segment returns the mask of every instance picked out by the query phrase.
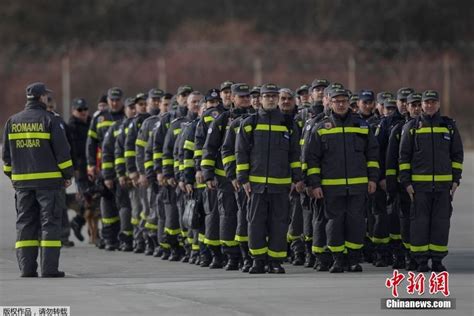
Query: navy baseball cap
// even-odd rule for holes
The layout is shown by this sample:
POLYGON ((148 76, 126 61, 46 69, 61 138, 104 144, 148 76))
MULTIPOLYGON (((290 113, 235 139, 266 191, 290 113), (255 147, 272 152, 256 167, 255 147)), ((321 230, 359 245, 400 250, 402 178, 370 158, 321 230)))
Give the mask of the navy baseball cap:
POLYGON ((390 92, 383 91, 378 93, 377 92, 376 101, 377 99, 377 103, 383 104, 385 99, 388 98, 394 98, 394 95, 390 92))
POLYGON ((406 100, 409 94, 415 92, 413 88, 405 87, 401 88, 397 91, 397 100, 406 100))
POLYGON ((361 90, 358 95, 359 99, 359 100, 364 101, 374 101, 375 98, 374 93, 373 91, 369 90, 361 90))
POLYGON ((116 87, 112 87, 114 88, 110 88, 107 93, 108 98, 112 100, 119 100, 121 99, 123 95, 123 91, 120 88, 116 87))
POLYGON ((407 103, 420 102, 421 102, 422 98, 422 94, 414 92, 409 95, 408 95, 407 99, 407 103))
POLYGON ((248 84, 242 83, 236 83, 231 86, 231 93, 235 95, 242 96, 246 96, 250 94, 250 88, 248 84))
POLYGON ((205 101, 220 100, 220 95, 219 97, 220 90, 218 89, 210 89, 205 96, 205 101))
POLYGON ((255 86, 251 89, 250 93, 251 95, 254 94, 260 95, 261 86, 255 86))
POLYGON ((385 108, 396 107, 397 107, 397 104, 395 99, 391 98, 386 98, 383 103, 385 108))
POLYGON ((299 88, 296 89, 296 94, 299 95, 303 92, 309 92, 310 88, 310 86, 306 84, 301 85, 299 88))
POLYGON ((27 99, 33 99, 38 98, 43 95, 45 95, 52 92, 52 90, 48 89, 44 83, 40 82, 36 82, 31 84, 26 87, 26 93, 27 99))
POLYGON ((312 83, 310 89, 313 90, 315 88, 320 86, 324 87, 328 87, 330 84, 330 82, 326 79, 314 79, 312 83))
POLYGON ((132 107, 134 106, 136 102, 135 103, 135 98, 133 97, 130 97, 126 98, 124 104, 126 104, 124 105, 128 107, 132 107))
POLYGON ((223 82, 220 84, 220 89, 221 91, 225 89, 231 89, 231 86, 235 83, 232 81, 228 80, 223 82))
POLYGON ((177 90, 177 95, 182 95, 188 93, 188 94, 192 92, 193 90, 193 88, 189 85, 184 85, 180 86, 177 90))
POLYGON ((423 92, 422 97, 422 101, 433 100, 439 101, 439 95, 437 91, 433 90, 427 90, 423 92))
POLYGON ((72 100, 72 105, 71 105, 73 109, 87 109, 88 107, 86 100, 83 98, 76 98, 72 100))
POLYGON ((333 98, 339 96, 344 96, 349 97, 348 91, 346 89, 342 88, 334 88, 336 89, 331 89, 329 93, 330 98, 333 98))
POLYGON ((153 88, 148 91, 148 98, 161 98, 164 94, 165 92, 162 90, 157 88, 153 88))
POLYGON ((266 94, 273 93, 277 94, 279 93, 279 89, 278 86, 272 83, 268 83, 263 85, 262 86, 260 92, 262 94, 266 94))

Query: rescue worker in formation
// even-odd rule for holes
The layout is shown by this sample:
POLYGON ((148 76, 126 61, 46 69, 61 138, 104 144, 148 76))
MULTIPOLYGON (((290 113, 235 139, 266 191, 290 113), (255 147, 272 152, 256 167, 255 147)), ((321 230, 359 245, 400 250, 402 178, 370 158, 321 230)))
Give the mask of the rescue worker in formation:
POLYGON ((286 235, 288 230, 289 214, 289 193, 294 190, 302 192, 304 185, 301 179, 301 168, 298 130, 286 125, 285 115, 278 109, 278 87, 274 84, 269 83, 262 86, 261 90, 262 100, 262 107, 254 114, 243 120, 237 136, 236 146, 237 178, 251 201, 248 216, 249 249, 254 261, 248 273, 265 273, 265 265, 267 256, 269 260, 267 272, 272 273, 286 273, 281 263, 287 256, 287 246, 286 235))
POLYGON ((312 106, 311 105, 311 97, 309 93, 310 86, 306 84, 305 84, 301 86, 296 90, 296 92, 298 103, 298 109, 300 110, 304 108, 312 106))
POLYGON ((440 114, 440 105, 438 92, 433 90, 425 90, 422 95, 422 114, 409 122, 403 128, 401 138, 399 163, 400 181, 410 197, 412 204, 410 212, 410 246, 411 254, 418 265, 417 271, 424 272, 429 271, 428 260, 431 259, 431 270, 436 272, 445 271, 446 267, 441 262, 448 252, 448 239, 450 223, 450 218, 452 214, 452 199, 460 183, 463 163, 463 145, 454 120, 440 114))
POLYGON ((102 175, 105 186, 108 190, 103 193, 115 199, 118 210, 118 214, 113 217, 109 217, 108 221, 102 223, 113 226, 113 232, 118 238, 118 244, 107 243, 105 250, 112 251, 118 249, 122 251, 128 252, 133 250, 133 228, 131 224, 131 214, 132 210, 128 190, 131 184, 129 179, 124 174, 124 167, 125 161, 123 154, 124 125, 128 123, 130 119, 134 117, 136 113, 135 104, 135 98, 127 98, 125 101, 125 117, 123 120, 114 122, 105 135, 102 148, 102 175))
MULTIPOLYGON (((245 115, 250 107, 250 87, 244 83, 236 83, 231 86, 231 93, 232 107, 230 111, 226 111, 219 115, 210 125, 203 152, 201 167, 205 181, 209 190, 217 190, 217 206, 219 217, 219 240, 209 246, 213 255, 213 264, 217 266, 222 265, 223 258, 220 258, 220 249, 222 244, 223 252, 227 259, 227 264, 224 269, 228 271, 234 270, 238 270, 241 256, 241 251, 239 247, 239 240, 235 240, 237 225, 238 227, 238 216, 239 207, 236 198, 235 192, 239 187, 236 182, 227 177, 224 166, 229 164, 235 161, 235 156, 232 149, 228 145, 228 150, 224 152, 222 151, 226 133, 229 133, 233 121, 243 115, 245 115)), ((246 201, 239 200, 240 204, 246 201)))
MULTIPOLYGON (((392 213, 398 214, 400 225, 400 233, 403 246, 400 250, 401 254, 394 254, 405 257, 405 270, 416 270, 417 266, 416 261, 411 259, 410 252, 410 210, 411 202, 408 194, 404 188, 402 188, 398 180, 398 170, 399 148, 402 129, 405 124, 417 117, 421 114, 421 101, 422 95, 419 93, 411 93, 406 100, 408 104, 407 109, 409 114, 404 121, 400 121, 392 128, 388 143, 386 157, 386 169, 385 173, 386 177, 387 204, 392 206, 392 213)), ((392 99, 386 99, 385 103, 386 107, 390 105, 396 108, 396 101, 392 99)))
POLYGON ((250 97, 251 109, 249 109, 249 112, 253 113, 256 112, 261 105, 260 90, 260 86, 254 86, 250 91, 250 97))
MULTIPOLYGON (((105 134, 111 125, 116 121, 121 121, 124 117, 124 112, 122 100, 123 91, 119 88, 115 87, 109 89, 107 93, 107 101, 110 108, 99 112, 99 113, 93 117, 88 133, 86 145, 86 153, 88 166, 87 169, 89 180, 93 181, 102 186, 103 186, 103 180, 100 174, 101 164, 101 149, 105 134)), ((102 227, 101 238, 98 243, 99 248, 104 248, 107 244, 109 249, 117 247, 117 234, 119 230, 119 224, 117 220, 118 212, 113 193, 104 188, 100 201, 100 207, 103 227, 102 227)))
POLYGON ((4 163, 3 172, 11 179, 15 192, 16 207, 17 215, 16 226, 17 236, 15 245, 18 263, 22 277, 37 277, 37 260, 39 248, 41 252, 41 267, 42 277, 64 277, 65 273, 58 270, 61 244, 61 226, 63 211, 66 207, 64 188, 70 186, 73 173, 73 164, 70 154, 70 146, 66 137, 65 126, 61 119, 47 112, 46 107, 49 91, 43 83, 38 82, 27 85, 26 92, 27 101, 25 109, 9 118, 4 128, 2 158, 4 163))
POLYGON ((367 193, 372 194, 376 191, 376 182, 378 178, 378 147, 377 142, 367 122, 351 114, 349 110, 349 95, 345 89, 331 89, 330 94, 330 99, 332 113, 315 126, 311 133, 308 145, 305 148, 305 160, 308 166, 307 176, 309 185, 312 189, 312 194, 318 199, 324 198, 324 211, 328 221, 326 226, 328 247, 333 254, 334 262, 330 269, 330 273, 339 273, 344 271, 344 252, 347 248, 348 255, 349 271, 354 272, 362 271, 360 264, 360 251, 363 246, 365 231, 364 213, 367 206, 367 193))

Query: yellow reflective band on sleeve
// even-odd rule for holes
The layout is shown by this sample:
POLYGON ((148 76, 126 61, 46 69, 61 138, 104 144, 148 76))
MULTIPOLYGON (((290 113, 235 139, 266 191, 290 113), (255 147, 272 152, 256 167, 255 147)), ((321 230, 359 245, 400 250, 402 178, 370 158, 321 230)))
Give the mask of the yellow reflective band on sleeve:
POLYGON ((247 163, 245 164, 237 164, 236 168, 237 172, 240 171, 248 170, 250 169, 250 165, 247 163))
POLYGON ((214 121, 214 118, 211 116, 206 116, 203 118, 205 123, 208 123, 214 121))
POLYGON ((40 244, 41 243, 37 240, 23 240, 21 241, 17 241, 15 244, 15 248, 32 247, 38 247, 40 244))
POLYGON ((252 126, 251 125, 247 125, 245 126, 244 127, 244 131, 248 133, 252 131, 252 126))
POLYGON ((318 129, 317 132, 320 136, 328 134, 332 134, 349 133, 357 133, 367 135, 370 129, 366 128, 354 127, 336 127, 334 128, 326 129, 324 128, 318 129))
POLYGON ((144 167, 147 168, 153 167, 154 165, 153 161, 147 161, 144 163, 144 167))
POLYGON ((287 256, 287 252, 285 251, 275 252, 277 251, 268 250, 267 254, 269 254, 267 255, 273 258, 286 258, 287 256))
POLYGON ((290 165, 291 168, 301 168, 301 162, 297 161, 298 162, 292 162, 290 165))
POLYGON ((193 156, 194 158, 199 157, 201 157, 203 153, 202 150, 195 150, 194 152, 194 156, 193 156))
POLYGON ((312 246, 312 252, 315 253, 323 253, 325 252, 325 248, 324 247, 312 246))
POLYGON ((309 168, 307 171, 307 175, 320 174, 321 171, 320 168, 319 168, 313 167, 315 168, 309 168))
POLYGON ((305 144, 305 140, 304 139, 300 139, 299 144, 299 145, 303 146, 305 144))
POLYGON ((108 225, 110 225, 116 223, 120 221, 120 217, 116 216, 117 217, 103 218, 101 219, 102 223, 108 225))
POLYGON ((268 252, 268 248, 266 247, 257 249, 252 249, 250 248, 249 250, 251 254, 255 256, 256 255, 262 255, 267 253, 268 252))
POLYGON ((206 238, 205 237, 203 241, 204 243, 204 244, 212 246, 219 246, 221 245, 221 241, 219 240, 213 240, 206 238))
POLYGON ((397 173, 396 169, 386 169, 386 176, 395 176, 397 173))
POLYGON ((114 167, 114 163, 110 162, 103 162, 102 165, 102 169, 112 169, 114 167))
POLYGON ((367 167, 378 168, 380 168, 379 163, 378 161, 368 161, 367 163, 367 167))
POLYGON ((275 178, 271 177, 265 178, 267 177, 253 176, 252 175, 248 177, 250 182, 259 183, 278 184, 284 185, 289 184, 291 184, 291 178, 275 178))
POLYGON ((3 171, 6 172, 11 172, 12 171, 12 167, 10 166, 4 165, 3 167, 3 171))
POLYGON ((169 235, 179 235, 181 233, 181 229, 180 228, 176 229, 173 229, 165 227, 164 230, 165 233, 169 235))
POLYGON ((463 170, 463 164, 458 162, 452 162, 452 168, 457 169, 463 170))
POLYGON ((88 136, 92 138, 97 139, 98 137, 97 138, 97 134, 96 132, 92 130, 88 130, 88 136))
POLYGON ((175 136, 179 134, 181 132, 181 128, 177 128, 173 130, 173 135, 175 135, 175 136))
POLYGON ((194 188, 198 189, 202 189, 207 187, 206 184, 202 183, 200 184, 198 183, 194 183, 194 188))
POLYGON ((185 168, 184 164, 179 164, 179 168, 178 166, 179 170, 180 171, 181 171, 185 169, 185 168))
POLYGON ((390 241, 390 237, 382 238, 372 237, 371 239, 373 243, 378 244, 388 244, 390 241))
POLYGON ((16 181, 37 180, 49 179, 62 178, 62 174, 58 171, 59 172, 47 172, 39 173, 19 174, 12 174, 12 180, 16 181))
POLYGON ((156 159, 161 159, 163 155, 163 153, 153 153, 153 157, 154 161, 156 159))
POLYGON ((62 246, 62 244, 60 240, 41 240, 40 242, 40 246, 43 247, 47 248, 60 247, 62 246))
POLYGON ((118 157, 120 158, 116 158, 114 162, 115 162, 115 165, 123 164, 125 163, 125 159, 122 157, 118 157))
POLYGON ((184 149, 188 149, 189 150, 194 151, 195 147, 195 146, 194 142, 187 140, 185 140, 183 147, 184 149))
POLYGON ((453 176, 451 175, 420 175, 414 174, 411 176, 411 180, 415 182, 433 182, 431 181, 440 182, 448 182, 453 180, 453 176))
POLYGON ((139 139, 136 139, 135 145, 142 147, 146 147, 147 146, 147 142, 143 140, 139 139))
POLYGON ((134 157, 136 156, 136 152, 134 151, 125 151, 124 155, 126 158, 130 157, 134 157))
POLYGON ((236 160, 236 159, 235 155, 232 155, 228 156, 222 159, 222 161, 224 165, 236 160))
POLYGON ((354 243, 347 241, 345 241, 345 247, 349 249, 356 250, 361 249, 364 245, 362 244, 354 243))
POLYGON ((234 240, 226 241, 228 240, 220 240, 221 244, 228 247, 234 247, 239 245, 239 242, 234 240))
POLYGON ((421 127, 423 128, 415 129, 415 133, 417 134, 432 133, 449 133, 449 129, 445 127, 432 127, 434 128, 428 127, 421 127))
POLYGON ((27 132, 23 133, 16 133, 8 134, 8 138, 9 140, 26 139, 44 139, 48 140, 51 138, 51 134, 50 133, 40 132, 27 132))
POLYGON ((236 235, 235 236, 234 240, 241 242, 248 242, 249 239, 248 236, 244 236, 236 235))
POLYGON ((429 245, 416 246, 412 245, 410 247, 410 251, 413 252, 427 252, 429 249, 429 245))
POLYGON ((147 222, 146 222, 144 226, 146 228, 152 230, 157 230, 158 228, 158 226, 154 224, 147 222))
POLYGON ((302 163, 302 170, 307 170, 308 168, 307 163, 302 163))
POLYGON ((172 159, 163 159, 162 161, 162 165, 165 166, 174 165, 174 160, 172 159))
POLYGON ((399 164, 399 169, 400 171, 405 170, 410 170, 411 168, 411 164, 409 163, 401 163, 403 164, 399 164))
POLYGON ((201 166, 215 166, 215 161, 210 159, 203 159, 201 162, 201 166))
POLYGON ((173 164, 174 168, 179 168, 180 165, 179 160, 174 160, 173 164))
POLYGON ((58 167, 61 169, 65 169, 69 167, 72 167, 73 165, 73 164, 72 160, 68 160, 62 163, 58 164, 58 167))
POLYGON ((429 250, 433 251, 442 252, 446 252, 448 251, 448 247, 446 246, 437 245, 433 244, 429 244, 429 250))
POLYGON ((215 174, 223 177, 226 177, 226 175, 225 171, 221 169, 215 168, 214 171, 215 174))
POLYGON ((188 231, 181 231, 181 236, 183 237, 187 237, 188 235, 188 231))
POLYGON ((356 177, 358 178, 353 178, 343 179, 345 178, 337 179, 323 179, 321 182, 322 185, 330 186, 333 185, 347 185, 345 184, 352 185, 368 183, 368 177, 356 177))
POLYGON ((258 131, 264 131, 283 132, 288 132, 288 128, 286 126, 282 125, 264 124, 257 124, 255 130, 258 131))
POLYGON ((194 160, 192 159, 184 159, 183 164, 184 162, 184 167, 187 168, 193 168, 194 166, 194 160))
POLYGON ((105 127, 109 127, 115 123, 112 121, 103 121, 97 124, 97 129, 99 129, 105 127))
POLYGON ((116 137, 123 131, 121 130, 117 130, 113 131, 113 136, 116 137))
POLYGON ((329 250, 332 252, 343 252, 345 250, 345 246, 344 245, 338 246, 330 246, 328 245, 329 250))
POLYGON ((200 249, 199 245, 193 244, 192 245, 191 249, 194 251, 199 251, 200 249))
POLYGON ((401 240, 401 235, 399 234, 389 234, 391 240, 401 240))

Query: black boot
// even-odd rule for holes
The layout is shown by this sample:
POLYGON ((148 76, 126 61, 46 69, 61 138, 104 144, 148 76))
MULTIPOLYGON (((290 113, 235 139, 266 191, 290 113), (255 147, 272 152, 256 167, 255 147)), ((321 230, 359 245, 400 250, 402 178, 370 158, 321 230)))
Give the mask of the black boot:
POLYGON ((145 249, 145 244, 143 240, 135 240, 135 244, 134 251, 132 252, 137 253, 143 253, 145 249))
POLYGON ((416 258, 416 261, 418 265, 417 270, 417 272, 426 272, 430 271, 430 267, 428 265, 428 259, 424 257, 420 258, 416 258))
POLYGON ((239 263, 240 261, 238 257, 229 257, 226 265, 225 268, 226 271, 234 271, 239 270, 239 263))
POLYGON ((332 264, 332 259, 330 253, 323 253, 319 254, 316 254, 316 258, 314 267, 313 267, 316 271, 323 272, 329 271, 330 268, 332 264))
POLYGON ((414 259, 412 258, 410 253, 408 251, 405 256, 405 269, 408 271, 413 271, 417 270, 418 265, 414 259))
POLYGON ((154 249, 154 245, 152 239, 148 236, 146 236, 145 239, 145 248, 144 253, 146 256, 150 256, 153 255, 154 249))
POLYGON ((212 261, 209 266, 210 269, 219 269, 223 268, 223 266, 222 255, 214 255, 213 253, 212 261))
POLYGON ((173 262, 180 261, 182 252, 180 248, 176 247, 171 249, 171 256, 169 257, 169 261, 173 262))
POLYGON ((171 253, 170 249, 163 249, 163 253, 161 257, 162 260, 169 260, 171 253))
POLYGON ((241 242, 240 244, 240 248, 243 260, 243 265, 242 263, 241 271, 245 273, 248 273, 253 263, 252 259, 249 253, 248 243, 244 242, 241 242))
POLYGON ((70 225, 73 232, 77 239, 82 242, 83 240, 84 242, 84 238, 81 231, 82 231, 82 227, 85 225, 85 221, 84 217, 78 214, 71 220, 70 225))
POLYGON ((294 256, 294 260, 293 258, 292 264, 295 266, 302 266, 305 262, 305 257, 304 253, 295 253, 294 256))
POLYGON ((281 266, 281 262, 279 261, 273 261, 273 260, 269 262, 267 270, 268 273, 277 274, 283 274, 285 273, 285 269, 281 266))
POLYGON ((344 271, 344 258, 343 253, 335 253, 333 254, 334 260, 334 262, 329 270, 330 273, 343 273, 344 271))
POLYGON ((211 258, 209 253, 207 252, 205 252, 200 254, 200 267, 209 267, 211 263, 211 258))
POLYGON ((118 244, 116 242, 110 241, 106 241, 105 244, 105 250, 108 251, 114 251, 118 249, 118 244))
POLYGON ((431 270, 434 272, 442 272, 447 271, 446 267, 442 264, 442 259, 440 258, 432 258, 432 265, 431 270))
POLYGON ((265 261, 261 259, 255 259, 254 258, 252 267, 249 270, 249 274, 264 274, 265 272, 265 261))
POLYGON ((305 244, 305 258, 304 267, 309 268, 314 267, 315 261, 315 257, 313 253, 312 252, 312 241, 306 241, 305 244))
POLYGON ((349 250, 347 257, 349 267, 348 270, 350 272, 362 272, 362 268, 360 264, 359 265, 360 259, 360 250, 349 250))
POLYGON ((386 260, 386 255, 385 250, 381 249, 377 249, 376 252, 375 266, 378 267, 388 267, 388 264, 386 260))

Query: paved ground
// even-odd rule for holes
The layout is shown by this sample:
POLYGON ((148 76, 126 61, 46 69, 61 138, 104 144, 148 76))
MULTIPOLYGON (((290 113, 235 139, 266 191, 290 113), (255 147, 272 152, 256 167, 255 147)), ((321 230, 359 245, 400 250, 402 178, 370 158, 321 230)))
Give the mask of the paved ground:
MULTIPOLYGON (((450 252, 446 262, 451 274, 450 283, 451 297, 456 299, 456 310, 450 312, 442 311, 389 311, 380 309, 380 299, 390 297, 390 291, 384 287, 385 279, 391 275, 389 268, 375 268, 364 264, 365 273, 335 275, 287 265, 287 274, 279 276, 270 275, 252 276, 238 272, 213 271, 187 264, 164 262, 159 259, 126 253, 106 253, 83 243, 74 248, 62 250, 61 266, 68 274, 68 278, 55 280, 47 279, 19 279, 13 246, 15 240, 13 192, 6 177, 0 175, 0 200, 2 205, 0 227, 0 305, 70 305, 72 315, 266 315, 373 315, 390 314, 426 315, 432 313, 443 315, 474 315, 474 309, 474 250, 473 233, 474 152, 466 156, 464 180, 456 196, 451 229, 450 252)), ((401 297, 409 297, 401 287, 401 297)))

